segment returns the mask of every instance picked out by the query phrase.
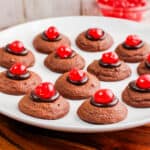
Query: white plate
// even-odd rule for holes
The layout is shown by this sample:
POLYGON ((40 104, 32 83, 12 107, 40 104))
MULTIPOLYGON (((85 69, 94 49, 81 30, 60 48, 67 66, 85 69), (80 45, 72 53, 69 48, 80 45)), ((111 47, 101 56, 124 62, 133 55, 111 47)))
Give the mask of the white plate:
MULTIPOLYGON (((86 59, 86 65, 90 64, 94 59, 98 59, 102 53, 87 53, 80 50, 75 44, 75 39, 78 34, 84 30, 90 27, 100 27, 104 29, 112 35, 116 43, 111 47, 110 51, 114 49, 119 43, 123 41, 127 34, 135 33, 139 35, 146 41, 150 42, 150 29, 148 26, 127 21, 116 19, 100 17, 65 17, 59 18, 47 19, 36 21, 24 24, 8 29, 0 33, 0 46, 3 46, 8 43, 17 39, 22 40, 26 47, 32 50, 36 58, 36 62, 35 66, 30 69, 40 74, 44 81, 50 81, 54 83, 57 78, 61 74, 57 74, 50 71, 43 65, 43 61, 46 55, 37 53, 34 49, 32 45, 32 41, 36 34, 42 31, 51 25, 54 25, 59 28, 60 31, 65 34, 70 38, 72 43, 72 47, 86 59)), ((150 123, 150 108, 140 109, 127 106, 128 108, 128 116, 124 121, 117 123, 109 125, 95 125, 87 123, 79 119, 76 113, 78 106, 84 101, 70 101, 71 107, 69 114, 63 118, 58 120, 48 120, 38 119, 24 114, 19 111, 17 106, 21 96, 13 96, 0 93, 0 113, 19 121, 32 125, 44 128, 55 130, 73 132, 102 132, 120 130, 138 126, 143 125, 146 123, 150 123)), ((132 69, 132 76, 125 80, 118 82, 101 82, 101 86, 105 88, 109 88, 113 90, 117 96, 121 99, 120 95, 122 91, 128 83, 130 81, 137 78, 136 68, 138 64, 129 64, 132 69)), ((0 71, 6 70, 4 68, 0 68, 0 71)))

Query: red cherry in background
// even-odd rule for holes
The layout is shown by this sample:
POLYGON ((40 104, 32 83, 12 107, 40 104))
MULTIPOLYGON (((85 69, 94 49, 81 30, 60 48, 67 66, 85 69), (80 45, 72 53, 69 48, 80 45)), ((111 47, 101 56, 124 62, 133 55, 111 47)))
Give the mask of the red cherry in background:
POLYGON ((16 63, 13 65, 12 66, 9 70, 12 74, 17 75, 22 75, 26 73, 27 73, 27 67, 24 65, 20 63, 16 63))
POLYGON ((67 58, 71 56, 72 52, 73 52, 71 48, 65 46, 61 46, 56 50, 56 54, 61 58, 67 58))
POLYGON ((94 100, 96 103, 105 104, 111 103, 114 99, 114 95, 112 91, 109 89, 101 89, 97 91, 94 95, 94 100))
POLYGON ((103 52, 102 57, 101 59, 103 63, 110 64, 114 64, 118 62, 119 60, 119 59, 118 55, 114 52, 106 52, 108 53, 104 53, 103 52))
POLYGON ((150 62, 150 53, 147 57, 147 59, 146 59, 149 64, 150 62))
POLYGON ((136 80, 136 84, 139 88, 144 89, 150 89, 150 74, 144 74, 146 75, 142 75, 136 80))
POLYGON ((125 44, 129 46, 134 47, 140 44, 142 41, 139 36, 135 35, 128 35, 125 41, 125 44))
POLYGON ((82 70, 79 70, 75 68, 73 69, 69 72, 69 79, 72 81, 78 81, 76 82, 81 81, 86 77, 86 73, 82 70))
POLYGON ((19 53, 20 53, 25 50, 25 48, 22 42, 17 40, 15 41, 14 41, 8 45, 8 48, 14 52, 19 53))
POLYGON ((59 32, 56 27, 52 26, 51 26, 45 31, 45 35, 46 35, 48 39, 53 40, 54 40, 59 36, 59 32))
POLYGON ((95 40, 99 40, 104 34, 103 30, 98 28, 90 28, 89 30, 88 28, 87 34, 95 40))
POLYGON ((44 82, 40 84, 35 88, 34 93, 36 95, 41 98, 46 99, 48 99, 55 95, 56 91, 55 92, 54 85, 52 83, 48 82, 44 82))

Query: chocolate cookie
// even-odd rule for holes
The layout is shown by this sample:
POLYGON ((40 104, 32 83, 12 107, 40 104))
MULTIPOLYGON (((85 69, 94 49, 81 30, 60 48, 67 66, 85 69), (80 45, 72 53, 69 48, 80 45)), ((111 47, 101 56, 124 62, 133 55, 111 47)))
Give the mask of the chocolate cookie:
MULTIPOLYGON (((28 71, 22 74, 15 74, 15 70, 16 72, 19 70, 15 69, 17 70, 14 69, 17 68, 16 64, 14 64, 12 69, 12 66, 11 69, 7 71, 1 72, 0 75, 0 92, 2 92, 8 94, 17 95, 21 95, 25 94, 29 92, 34 89, 36 85, 37 86, 41 81, 41 78, 35 73, 31 71, 28 71)), ((20 68, 22 67, 23 69, 22 65, 20 68)))
POLYGON ((93 97, 95 98, 90 98, 84 101, 78 109, 77 112, 78 116, 84 121, 95 124, 109 124, 118 122, 123 120, 126 118, 128 111, 125 105, 121 102, 120 103, 116 97, 113 97, 113 99, 111 102, 110 97, 107 96, 107 100, 101 97, 103 96, 100 95, 105 95, 105 93, 111 92, 106 89, 102 89, 97 92, 100 93, 100 92, 103 94, 96 94, 98 98, 96 100, 96 96, 93 97))
POLYGON ((112 59, 113 55, 117 55, 111 52, 108 52, 103 54, 101 59, 100 60, 96 60, 94 61, 88 66, 87 71, 91 73, 96 76, 99 80, 106 81, 119 81, 124 79, 130 76, 131 74, 131 70, 128 65, 124 62, 119 60, 118 57, 112 59))
POLYGON ((44 62, 45 66, 51 70, 55 72, 62 73, 70 71, 71 69, 76 67, 78 69, 83 69, 85 65, 85 61, 83 57, 78 54, 74 51, 67 47, 62 46, 58 48, 58 49, 47 56, 44 62))
POLYGON ((90 74, 81 70, 72 69, 70 72, 65 73, 62 75, 56 80, 55 87, 59 92, 61 95, 67 98, 72 99, 82 99, 90 97, 95 91, 99 88, 100 84, 97 78, 90 74))
POLYGON ((65 116, 69 111, 70 105, 69 107, 69 102, 61 96, 57 92, 53 95, 49 95, 47 98, 47 92, 46 94, 45 87, 47 86, 46 90, 49 90, 49 93, 52 93, 51 89, 54 90, 53 88, 49 89, 47 89, 49 85, 50 86, 52 85, 46 81, 45 83, 43 83, 37 87, 36 88, 36 89, 37 93, 34 93, 35 91, 30 94, 25 95, 20 101, 18 105, 20 111, 28 115, 39 118, 46 119, 50 119, 52 120, 61 118, 65 116), (38 89, 40 88, 41 93, 38 93, 38 89), (42 93, 42 95, 39 95, 41 94, 42 93), (35 94, 40 94, 37 95, 35 94), (46 95, 46 99, 45 97, 46 95), (40 97, 41 96, 43 97, 40 97))
POLYGON ((0 48, 0 66, 4 67, 9 68, 14 64, 18 62, 22 63, 23 64, 28 67, 33 66, 33 65, 35 62, 35 58, 32 52, 24 48, 23 44, 19 41, 15 41, 10 44, 9 44, 5 47, 0 48), (22 45, 22 47, 20 47, 18 46, 22 45), (13 46, 14 45, 16 46, 13 46))
POLYGON ((58 47, 62 45, 69 46, 71 45, 71 43, 68 37, 62 34, 55 30, 58 30, 54 27, 49 27, 46 32, 45 30, 44 32, 39 34, 34 38, 33 43, 34 48, 39 52, 48 54, 52 52, 58 48, 58 47))
POLYGON ((145 42, 140 39, 137 39, 138 37, 134 35, 129 35, 126 40, 126 41, 120 44, 119 45, 116 49, 115 51, 119 56, 120 59, 125 61, 128 62, 134 63, 142 61, 146 58, 147 54, 150 53, 150 46, 149 44, 145 42))
POLYGON ((129 105, 135 107, 139 107, 143 108, 146 107, 150 107, 150 75, 143 75, 139 77, 137 81, 133 81, 129 83, 129 84, 125 89, 122 94, 122 98, 124 102, 125 102, 129 105))
POLYGON ((138 65, 137 71, 139 75, 146 74, 150 74, 150 53, 147 58, 138 65))
POLYGON ((96 28, 92 28, 88 29, 88 30, 81 33, 80 33, 76 39, 76 43, 79 48, 85 51, 93 52, 102 51, 109 49, 112 45, 113 43, 113 39, 110 34, 107 34, 109 33, 103 31, 102 29, 96 28))

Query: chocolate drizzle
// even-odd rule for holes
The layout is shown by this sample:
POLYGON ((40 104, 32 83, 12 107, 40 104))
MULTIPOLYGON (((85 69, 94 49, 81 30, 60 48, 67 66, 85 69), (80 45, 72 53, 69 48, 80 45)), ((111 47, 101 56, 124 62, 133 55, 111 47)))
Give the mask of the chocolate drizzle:
POLYGON ((97 107, 111 107, 117 105, 117 104, 119 101, 120 100, 116 97, 114 97, 113 101, 107 104, 97 103, 95 102, 93 96, 90 101, 91 104, 97 107))
POLYGON ((99 65, 103 67, 110 68, 119 67, 121 65, 121 61, 116 62, 118 63, 113 64, 109 64, 105 63, 101 60, 99 60, 99 65))
POLYGON ((76 56, 76 52, 74 51, 72 51, 72 53, 69 57, 65 58, 58 57, 60 56, 58 55, 57 54, 56 52, 55 54, 55 58, 64 59, 68 59, 73 57, 76 56))
POLYGON ((85 84, 88 80, 89 79, 88 76, 86 76, 82 79, 84 80, 78 81, 74 81, 72 80, 68 77, 67 76, 67 81, 73 84, 77 85, 81 85, 85 84))
POLYGON ((6 75, 7 77, 12 79, 15 80, 24 80, 29 78, 30 76, 30 72, 28 71, 24 74, 21 75, 17 75, 13 74, 8 70, 6 73, 6 75))
POLYGON ((103 34, 99 39, 95 39, 88 34, 88 29, 85 34, 85 37, 90 40, 93 41, 104 40, 105 38, 105 32, 103 30, 103 34))
POLYGON ((147 60, 145 63, 145 65, 149 70, 150 68, 150 64, 147 60))
POLYGON ((4 48, 6 52, 16 55, 20 56, 24 56, 28 54, 28 50, 26 49, 25 49, 21 52, 16 52, 10 49, 8 44, 7 46, 6 44, 6 47, 4 48))
POLYGON ((60 35, 54 39, 49 39, 46 35, 44 31, 41 36, 43 40, 51 42, 55 42, 61 40, 62 38, 62 36, 60 35))
POLYGON ((150 89, 144 89, 140 88, 137 86, 135 81, 133 81, 129 83, 129 86, 132 90, 140 92, 147 92, 145 93, 150 92, 150 89))
POLYGON ((126 49, 131 50, 136 50, 144 46, 144 42, 142 41, 136 46, 131 46, 127 45, 125 42, 121 45, 126 49))
POLYGON ((54 101, 58 99, 60 95, 57 91, 55 94, 55 95, 47 99, 42 98, 38 97, 32 90, 31 95, 31 97, 33 101, 38 102, 44 102, 49 103, 54 101))

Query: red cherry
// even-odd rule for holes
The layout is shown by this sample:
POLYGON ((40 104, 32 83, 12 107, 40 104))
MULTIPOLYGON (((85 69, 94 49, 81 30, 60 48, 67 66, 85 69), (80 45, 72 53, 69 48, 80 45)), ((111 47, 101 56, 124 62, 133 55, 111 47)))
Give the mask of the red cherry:
POLYGON ((78 81, 76 82, 81 81, 86 77, 86 73, 82 70, 79 70, 75 68, 73 69, 69 72, 69 79, 73 81, 78 81))
POLYGON ((147 60, 149 64, 150 62, 150 53, 147 57, 147 60))
POLYGON ((105 104, 111 103, 114 99, 114 95, 112 91, 109 89, 101 89, 97 91, 94 96, 94 100, 96 103, 105 104))
POLYGON ((139 36, 135 35, 131 35, 127 36, 127 37, 125 41, 125 44, 132 47, 139 45, 142 41, 139 36))
POLYGON ((103 30, 98 28, 90 28, 89 30, 88 28, 87 34, 91 37, 96 40, 100 39, 104 34, 103 30))
POLYGON ((48 82, 44 82, 40 84, 35 88, 34 93, 39 97, 44 99, 48 99, 55 95, 56 92, 52 83, 48 82))
POLYGON ((61 58, 66 58, 70 57, 72 53, 72 49, 68 47, 64 46, 60 46, 56 51, 56 54, 61 58))
POLYGON ((108 53, 103 53, 102 55, 102 59, 101 59, 103 63, 110 64, 114 64, 118 62, 119 60, 119 59, 118 55, 114 52, 106 52, 108 53))
POLYGON ((51 40, 54 40, 55 39, 59 36, 59 32, 56 27, 52 26, 50 26, 45 32, 46 36, 51 40))
POLYGON ((139 88, 144 89, 150 89, 150 74, 144 74, 146 75, 142 75, 136 80, 136 84, 139 88))
POLYGON ((22 53, 20 52, 24 51, 25 48, 24 47, 23 43, 21 41, 15 40, 17 41, 14 41, 8 45, 8 48, 17 53, 22 53))
POLYGON ((12 66, 9 70, 12 74, 17 75, 22 75, 26 73, 27 73, 27 67, 24 65, 20 63, 16 63, 13 65, 12 66))

